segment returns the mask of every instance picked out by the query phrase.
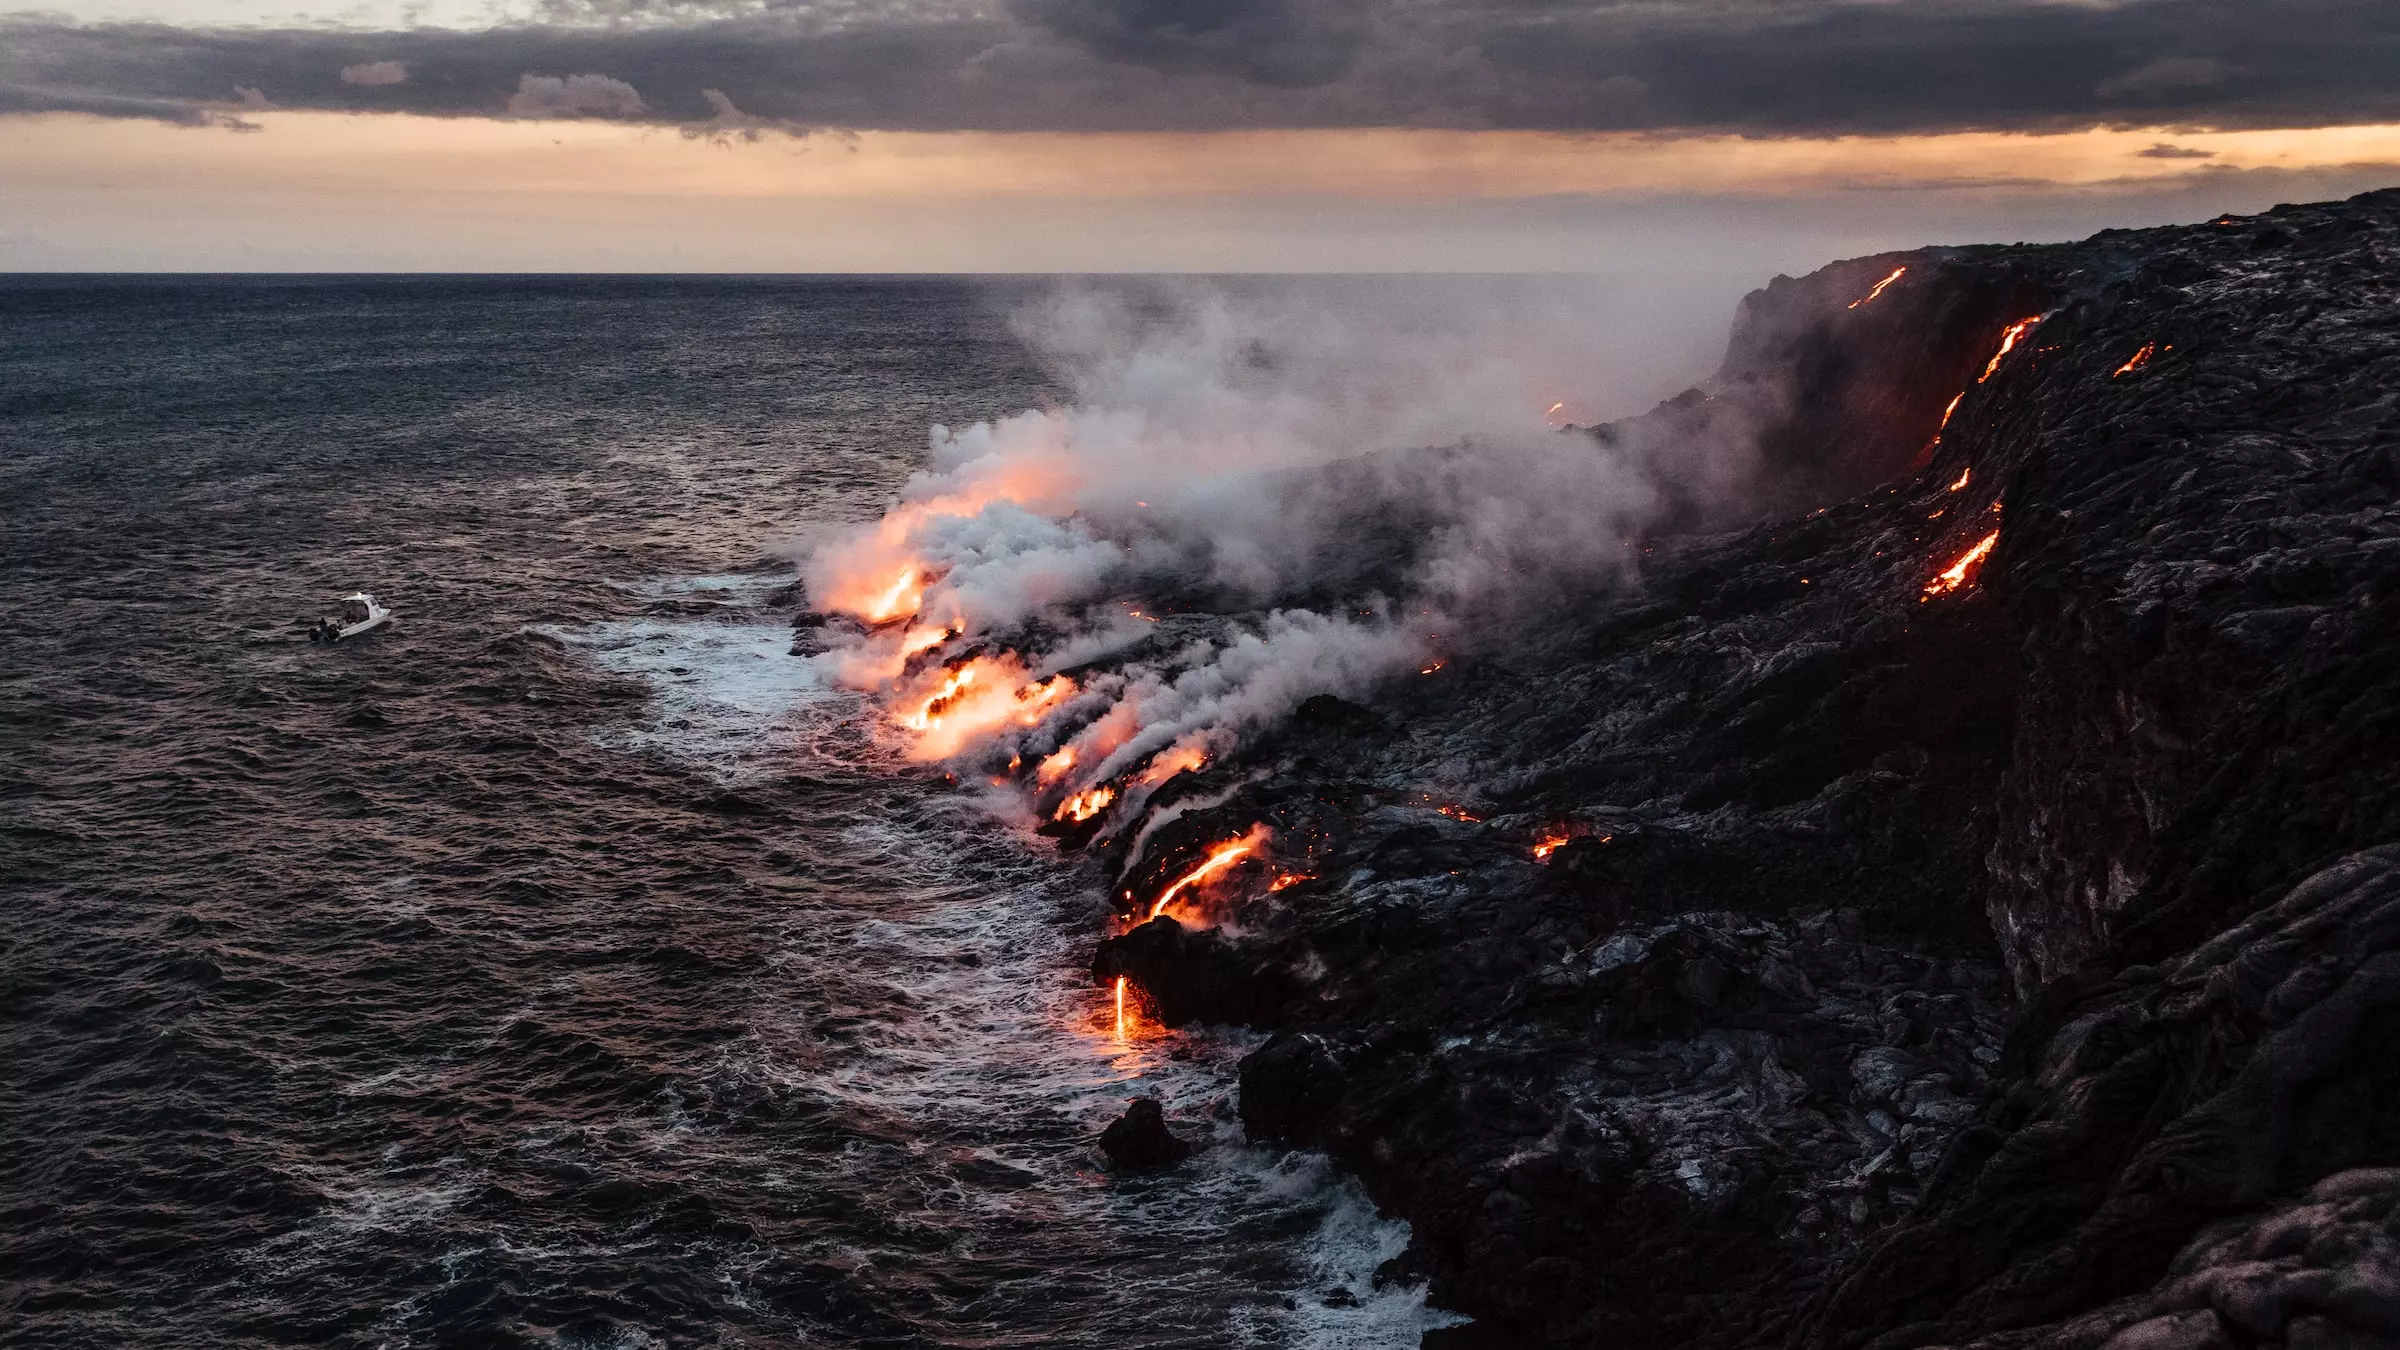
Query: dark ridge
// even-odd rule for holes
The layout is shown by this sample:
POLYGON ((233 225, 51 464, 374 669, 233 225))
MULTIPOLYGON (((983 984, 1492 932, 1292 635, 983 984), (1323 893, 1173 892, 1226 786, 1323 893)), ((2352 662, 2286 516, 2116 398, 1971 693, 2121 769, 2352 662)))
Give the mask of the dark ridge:
MULTIPOLYGON (((1620 453, 1660 457, 1703 436, 1754 438, 1761 468, 1746 494, 1685 483, 1670 525, 1740 532, 1655 538, 1640 594, 1582 601, 1544 643, 1391 689, 1372 706, 1319 705, 1243 759, 1172 784, 1182 813, 1153 834, 1121 888, 1149 898, 1214 843, 1268 825, 1272 852, 1223 890, 1217 931, 1157 920, 1103 944, 1095 972, 1139 982, 1169 1022, 1238 1021, 1273 1034, 1242 1066, 1242 1115, 1254 1139, 1326 1148, 1416 1233, 1405 1265, 1478 1322, 1457 1343, 1593 1347, 2163 1347, 2390 1344, 2399 1334, 2400 1074, 2400 217, 2400 190, 2059 246, 1924 250, 1841 263, 1750 296, 1714 384, 1593 434, 1620 453), (1996 530, 1996 543, 1950 587, 1938 576, 1996 530), (2008 325, 2037 316, 2010 354, 1982 378, 2008 325)), ((1122 872, 1129 839, 1093 851, 1122 872)))

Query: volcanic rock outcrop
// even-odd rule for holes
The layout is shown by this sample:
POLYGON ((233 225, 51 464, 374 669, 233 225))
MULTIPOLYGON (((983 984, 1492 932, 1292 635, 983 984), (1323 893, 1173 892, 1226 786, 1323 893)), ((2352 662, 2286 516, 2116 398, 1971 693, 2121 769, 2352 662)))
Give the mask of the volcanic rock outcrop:
POLYGON ((1359 702, 1326 705, 1160 791, 1145 834, 1091 845, 1131 897, 1151 897, 1213 847, 1266 826, 1262 849, 1222 874, 1224 924, 1204 931, 1161 917, 1102 944, 1097 970, 1131 978, 1167 1023, 1239 1022, 1273 1034, 1241 1067, 1241 1114, 1254 1138, 1327 1149, 1416 1234, 1405 1265, 1478 1323, 1440 1336, 1499 1346, 2146 1347, 2385 1344, 2400 1333, 2400 832, 2400 192, 2061 245, 1929 250, 1842 263, 1752 296, 1714 384, 1596 436, 1659 448, 1738 422, 1760 447, 1748 494, 1689 490, 1643 554, 1639 587, 1359 702))
POLYGON ((1189 1157, 1194 1150, 1189 1143, 1173 1133, 1166 1124, 1161 1103, 1154 1097, 1135 1098, 1124 1113, 1101 1133, 1099 1146, 1114 1168, 1128 1172, 1150 1171, 1168 1167, 1189 1157))

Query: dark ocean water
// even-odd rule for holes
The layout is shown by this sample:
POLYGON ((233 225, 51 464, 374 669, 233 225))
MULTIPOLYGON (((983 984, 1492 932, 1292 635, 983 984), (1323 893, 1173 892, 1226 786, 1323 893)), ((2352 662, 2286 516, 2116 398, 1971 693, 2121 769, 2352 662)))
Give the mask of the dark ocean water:
POLYGON ((1410 1296, 1369 1291, 1365 1275, 1404 1238, 1312 1160, 1245 1149, 1225 1114, 1233 1043, 1115 1041, 1084 978, 1099 903, 1091 881, 931 778, 882 759, 856 706, 788 656, 790 551, 812 528, 871 517, 923 455, 925 432, 1057 398, 1003 319, 1025 288, 908 281, 90 280, 0 279, 0 1339, 11 1345, 1413 1345, 1424 1315, 1410 1296), (1091 1138, 1134 1091, 1155 1091, 1218 1142, 1181 1175, 1129 1182, 1102 1174, 1091 1138), (302 625, 360 586, 398 611, 388 632, 313 648, 302 625))

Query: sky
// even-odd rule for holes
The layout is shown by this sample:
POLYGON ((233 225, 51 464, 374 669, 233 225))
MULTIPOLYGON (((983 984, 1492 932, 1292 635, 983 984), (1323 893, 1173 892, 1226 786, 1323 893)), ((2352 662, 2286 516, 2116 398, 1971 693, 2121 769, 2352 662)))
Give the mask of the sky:
POLYGON ((2400 185, 2400 6, 2388 0, 359 0, 75 0, 57 9, 0 15, 0 270, 845 272, 1462 271, 1765 275, 1915 244, 2055 239, 2400 185))

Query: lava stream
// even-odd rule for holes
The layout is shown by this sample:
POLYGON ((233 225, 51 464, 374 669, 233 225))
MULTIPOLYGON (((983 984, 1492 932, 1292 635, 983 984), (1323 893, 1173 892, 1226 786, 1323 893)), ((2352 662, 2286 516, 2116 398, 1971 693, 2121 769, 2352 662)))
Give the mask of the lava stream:
POLYGON ((1241 838, 1217 845, 1203 861, 1179 877, 1159 895, 1148 913, 1150 918, 1158 918, 1180 893, 1235 864, 1255 851, 1261 840, 1263 826, 1254 826, 1251 832, 1241 838))
POLYGON ((1923 589, 1926 598, 1959 590, 1971 584, 1975 573, 1995 547, 1999 536, 1998 531, 1993 531, 1975 544, 1951 566, 1935 576, 1923 589))
POLYGON ((1063 801, 1053 817, 1058 820, 1079 823, 1090 819, 1113 802, 1118 794, 1114 786, 1104 784, 1072 795, 1063 801))
POLYGON ((1850 303, 1846 308, 1854 310, 1875 300, 1890 286, 1899 280, 1909 270, 1905 265, 1897 268, 1875 284, 1868 294, 1850 303))
POLYGON ((2003 333, 2001 344, 1978 379, 1978 383, 1986 382, 1995 374, 2001 363, 2027 331, 2040 322, 2043 316, 2036 315, 2019 321, 2009 326, 2003 333))

